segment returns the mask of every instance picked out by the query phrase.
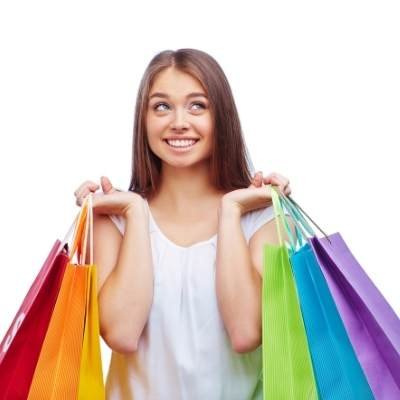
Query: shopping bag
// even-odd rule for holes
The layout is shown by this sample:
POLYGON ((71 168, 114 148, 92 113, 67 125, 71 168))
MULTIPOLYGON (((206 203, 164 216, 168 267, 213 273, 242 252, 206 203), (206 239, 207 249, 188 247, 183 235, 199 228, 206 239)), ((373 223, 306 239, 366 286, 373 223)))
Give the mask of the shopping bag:
POLYGON ((360 399, 367 400, 373 400, 374 397, 365 375, 350 341, 345 328, 316 257, 308 241, 308 237, 292 208, 290 203, 286 202, 285 197, 281 195, 280 199, 284 207, 291 216, 296 226, 299 239, 299 248, 293 249, 290 259, 297 289, 299 296, 303 319, 306 327, 307 337, 320 399, 331 400, 356 400, 360 399))
POLYGON ((70 254, 70 260, 72 260, 76 250, 78 257, 77 265, 71 262, 67 265, 60 291, 42 348, 32 381, 28 398, 32 400, 47 399, 104 399, 104 387, 101 366, 100 346, 99 339, 94 337, 99 331, 98 325, 97 294, 95 282, 96 276, 96 268, 93 264, 93 245, 91 196, 89 195, 82 207, 82 217, 79 222, 76 231, 76 238, 70 254), (86 238, 90 224, 90 265, 84 263, 86 256, 86 238), (87 388, 93 388, 94 392, 89 393, 87 388), (84 357, 90 357, 88 362, 84 357))
POLYGON ((339 233, 320 238, 316 236, 307 221, 308 216, 294 200, 289 197, 287 199, 292 205, 292 209, 298 213, 298 220, 302 221, 304 226, 312 235, 310 244, 317 259, 325 278, 358 359, 364 371, 375 398, 379 400, 400 399, 400 320, 387 301, 362 268, 339 233))
POLYGON ((87 310, 85 321, 85 326, 83 344, 81 359, 79 384, 78 395, 78 400, 93 399, 101 400, 105 398, 104 384, 100 348, 99 316, 98 312, 97 291, 97 269, 92 265, 90 265, 89 286, 87 301, 87 310))
POLYGON ((26 399, 39 355, 61 284, 65 269, 69 259, 68 254, 68 242, 74 223, 73 223, 63 241, 57 239, 24 299, 12 323, 0 345, 0 400, 7 399, 26 399))
POLYGON ((28 399, 57 399, 61 398, 76 399, 79 380, 79 372, 83 335, 85 311, 85 301, 88 279, 88 269, 82 266, 75 266, 68 263, 61 288, 47 332, 33 378, 29 393, 28 399))
POLYGON ((279 239, 279 245, 265 244, 263 251, 262 317, 263 384, 263 391, 264 399, 275 399, 296 400, 303 399, 312 400, 318 398, 316 384, 303 321, 297 293, 289 259, 288 249, 282 239, 283 219, 278 195, 272 190, 272 197, 275 214, 275 218, 279 239))

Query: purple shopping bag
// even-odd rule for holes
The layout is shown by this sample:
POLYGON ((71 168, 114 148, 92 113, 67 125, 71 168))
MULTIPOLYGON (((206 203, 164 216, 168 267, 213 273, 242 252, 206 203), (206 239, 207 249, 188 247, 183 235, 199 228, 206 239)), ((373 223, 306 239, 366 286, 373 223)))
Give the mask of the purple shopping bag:
POLYGON ((378 400, 393 400, 400 399, 400 320, 394 311, 360 265, 338 232, 325 238, 311 237, 311 243, 343 321, 358 358, 363 368, 375 397, 378 400))

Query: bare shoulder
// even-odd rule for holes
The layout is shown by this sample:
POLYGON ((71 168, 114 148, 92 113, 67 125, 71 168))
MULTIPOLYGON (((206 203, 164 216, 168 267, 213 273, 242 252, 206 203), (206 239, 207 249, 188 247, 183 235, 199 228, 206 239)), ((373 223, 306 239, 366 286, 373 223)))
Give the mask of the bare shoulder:
MULTIPOLYGON (((122 235, 108 215, 104 215, 93 213, 93 263, 97 266, 98 276, 98 292, 100 290, 109 275, 117 264, 119 252, 122 241, 122 235)), ((87 247, 86 256, 86 263, 89 263, 89 250, 87 247)))
MULTIPOLYGON (((269 244, 277 246, 279 245, 279 238, 275 218, 261 226, 254 234, 249 241, 249 249, 252 263, 261 276, 263 275, 263 249, 265 244, 269 244)), ((291 229, 292 234, 295 236, 294 223, 291 217, 287 216, 286 218, 291 229)), ((283 240, 289 240, 286 231, 283 236, 283 240)))

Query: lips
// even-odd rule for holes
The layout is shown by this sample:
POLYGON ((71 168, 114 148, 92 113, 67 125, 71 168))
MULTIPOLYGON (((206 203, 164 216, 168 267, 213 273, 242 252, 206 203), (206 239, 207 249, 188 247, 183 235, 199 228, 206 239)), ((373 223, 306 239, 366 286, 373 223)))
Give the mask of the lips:
POLYGON ((189 141, 193 141, 193 140, 195 141, 194 145, 195 144, 199 141, 199 139, 164 139, 163 141, 169 145, 168 141, 170 140, 171 141, 176 140, 189 141))
MULTIPOLYGON (((195 146, 199 140, 200 139, 191 139, 189 140, 194 140, 196 142, 190 145, 184 146, 174 146, 169 144, 167 140, 167 139, 162 140, 164 141, 169 148, 174 150, 177 151, 182 151, 189 150, 195 146)), ((180 138, 179 140, 181 140, 180 138)))
POLYGON ((194 140, 198 141, 199 140, 198 138, 194 138, 190 137, 189 138, 175 137, 170 137, 163 139, 164 141, 169 140, 194 140))

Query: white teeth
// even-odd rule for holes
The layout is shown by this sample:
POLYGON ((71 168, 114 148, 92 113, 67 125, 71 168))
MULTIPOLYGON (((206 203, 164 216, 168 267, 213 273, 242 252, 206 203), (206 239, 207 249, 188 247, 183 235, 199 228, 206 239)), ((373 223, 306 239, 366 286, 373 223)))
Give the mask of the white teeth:
POLYGON ((194 145, 196 142, 196 140, 167 140, 167 142, 170 146, 175 147, 188 147, 194 145))

